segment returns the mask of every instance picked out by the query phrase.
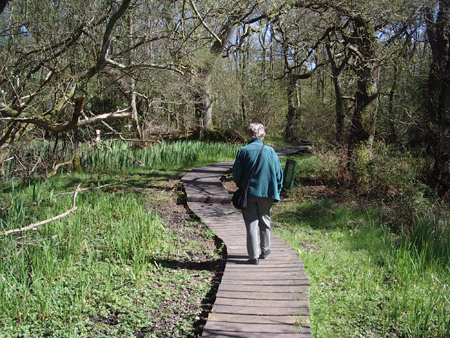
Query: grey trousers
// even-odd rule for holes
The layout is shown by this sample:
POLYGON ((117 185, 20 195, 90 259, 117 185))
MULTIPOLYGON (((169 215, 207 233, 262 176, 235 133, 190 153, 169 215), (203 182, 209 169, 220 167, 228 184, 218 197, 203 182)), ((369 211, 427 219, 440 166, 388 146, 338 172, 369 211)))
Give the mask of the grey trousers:
POLYGON ((247 236, 247 251, 250 259, 254 259, 259 258, 258 237, 258 229, 259 227, 261 253, 267 251, 270 246, 270 223, 272 207, 274 200, 270 198, 257 197, 249 195, 247 208, 242 210, 244 221, 246 226, 247 236))

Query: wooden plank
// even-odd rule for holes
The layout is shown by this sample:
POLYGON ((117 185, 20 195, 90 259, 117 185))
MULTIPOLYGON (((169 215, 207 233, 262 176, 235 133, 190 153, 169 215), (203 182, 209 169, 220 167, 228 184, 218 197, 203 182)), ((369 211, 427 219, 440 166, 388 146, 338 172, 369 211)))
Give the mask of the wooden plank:
POLYGON ((293 308, 293 309, 302 307, 304 308, 310 306, 308 301, 292 300, 266 299, 264 296, 260 299, 250 299, 224 298, 220 297, 216 298, 215 305, 233 306, 244 307, 269 307, 277 311, 278 314, 282 313, 283 309, 288 308, 293 308))
MULTIPOLYGON (((255 306, 251 306, 243 307, 223 305, 219 304, 215 304, 212 311, 214 313, 225 313, 236 314, 259 315, 280 315, 280 308, 275 308, 255 306)), ((290 308, 286 308, 282 309, 283 311, 282 315, 309 315, 309 306, 305 305, 304 307, 290 308)))
POLYGON ((253 300, 257 300, 261 299, 270 300, 297 300, 308 301, 309 297, 307 290, 298 292, 280 292, 276 293, 270 292, 246 292, 239 290, 231 290, 233 291, 219 289, 216 295, 217 300, 221 298, 228 299, 233 299, 240 300, 238 299, 253 300))
POLYGON ((290 270, 288 265, 282 267, 270 266, 266 266, 262 265, 261 259, 259 265, 243 264, 232 263, 228 264, 228 261, 225 269, 228 273, 233 274, 241 274, 240 271, 245 270, 245 274, 246 273, 251 276, 259 274, 266 272, 269 277, 273 274, 278 274, 279 276, 283 276, 288 274, 297 276, 301 276, 307 278, 305 270, 298 267, 293 266, 292 269, 293 271, 290 270))
POLYGON ((215 331, 223 332, 237 332, 258 333, 265 334, 263 333, 280 334, 290 334, 309 333, 309 327, 297 327, 293 325, 278 324, 264 324, 242 323, 217 323, 214 328, 215 331))
POLYGON ((208 317, 208 322, 212 324, 216 322, 231 323, 243 323, 266 324, 275 324, 302 325, 309 326, 309 316, 289 316, 285 315, 281 316, 280 315, 274 316, 254 316, 248 315, 230 314, 214 313, 210 313, 208 317))
POLYGON ((307 279, 298 280, 294 279, 280 280, 267 281, 263 280, 258 281, 252 280, 239 280, 225 279, 225 280, 222 278, 221 284, 226 285, 237 285, 242 286, 247 285, 251 285, 255 287, 266 286, 290 286, 305 285, 309 285, 309 280, 307 279))
MULTIPOLYGON (((297 293, 302 293, 308 290, 309 285, 290 285, 286 286, 286 285, 281 286, 279 285, 273 286, 275 285, 268 285, 263 288, 259 287, 259 290, 264 290, 264 292, 275 293, 290 293, 288 292, 297 293)), ((219 286, 219 290, 230 291, 255 292, 256 291, 254 285, 231 284, 222 284, 219 286)))
POLYGON ((235 284, 243 285, 244 284, 265 285, 265 286, 276 285, 297 285, 301 286, 306 285, 306 286, 310 285, 309 278, 305 275, 297 275, 297 276, 286 273, 281 273, 277 276, 270 277, 265 278, 264 275, 260 275, 260 277, 249 272, 247 276, 244 271, 244 273, 237 270, 232 272, 228 270, 222 277, 222 282, 224 285, 235 284))
MULTIPOLYGON (((268 272, 273 272, 282 274, 287 272, 298 273, 303 273, 306 277, 306 273, 302 265, 296 264, 296 262, 288 262, 272 263, 274 262, 267 259, 265 260, 260 260, 260 264, 265 264, 264 267, 256 266, 250 264, 246 264, 246 267, 242 267, 241 264, 232 264, 234 263, 227 264, 225 269, 230 272, 237 271, 244 269, 249 273, 259 273, 262 271, 268 272)), ((244 256, 240 259, 247 259, 247 256, 244 256)))
POLYGON ((202 335, 203 338, 212 338, 210 337, 219 338, 312 338, 312 334, 307 332, 303 333, 291 334, 282 334, 268 333, 240 332, 218 331, 210 330, 205 328, 202 335))
POLYGON ((225 274, 222 278, 222 282, 233 281, 243 281, 256 282, 263 281, 269 283, 270 285, 272 281, 274 286, 276 284, 280 281, 284 281, 288 280, 293 281, 299 281, 300 284, 308 283, 309 279, 303 274, 299 274, 287 271, 284 271, 284 273, 276 272, 272 273, 268 271, 267 273, 262 272, 248 271, 243 271, 235 270, 235 272, 229 274, 225 274))

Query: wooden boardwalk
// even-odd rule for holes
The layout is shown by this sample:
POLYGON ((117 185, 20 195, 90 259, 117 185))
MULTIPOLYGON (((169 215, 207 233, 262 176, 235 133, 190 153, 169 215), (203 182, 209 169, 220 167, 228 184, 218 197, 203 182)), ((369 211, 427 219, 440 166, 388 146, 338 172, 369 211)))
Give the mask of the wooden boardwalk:
MULTIPOLYGON (((247 265, 246 234, 245 225, 240 212, 231 205, 231 198, 219 179, 224 172, 232 167, 234 161, 228 161, 194 169, 182 178, 187 195, 188 207, 211 229, 224 241, 227 249, 226 267, 216 296, 216 300, 203 331, 202 337, 264 338, 284 337, 312 337, 309 321, 309 281, 302 263, 296 251, 284 242, 277 234, 271 233, 271 254, 258 265, 247 265)), ((298 147, 277 152, 279 156, 298 151, 298 147)))

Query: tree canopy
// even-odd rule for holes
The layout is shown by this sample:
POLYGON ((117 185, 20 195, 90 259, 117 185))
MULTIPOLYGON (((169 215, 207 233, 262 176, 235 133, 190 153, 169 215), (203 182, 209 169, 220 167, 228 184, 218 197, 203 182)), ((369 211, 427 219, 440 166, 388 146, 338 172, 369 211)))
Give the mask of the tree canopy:
POLYGON ((350 163, 356 148, 364 145, 370 153, 374 141, 422 148, 424 156, 432 158, 429 183, 448 190, 450 186, 449 108, 450 104, 449 77, 449 36, 450 0, 298 1, 211 1, 207 0, 149 1, 12 0, 0 2, 0 91, 0 132, 1 162, 9 158, 8 151, 14 142, 69 135, 79 129, 86 140, 94 138, 94 128, 101 129, 117 137, 146 140, 170 130, 204 136, 215 127, 240 131, 251 121, 262 122, 272 131, 293 140, 308 138, 345 145, 350 163))

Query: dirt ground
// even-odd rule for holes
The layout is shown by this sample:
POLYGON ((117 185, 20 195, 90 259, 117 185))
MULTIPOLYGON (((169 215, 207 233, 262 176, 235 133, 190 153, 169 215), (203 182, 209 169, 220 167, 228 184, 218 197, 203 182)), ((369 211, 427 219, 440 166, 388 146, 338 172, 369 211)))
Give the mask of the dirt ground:
MULTIPOLYGON (((192 325, 195 334, 187 338, 200 338, 203 327, 214 303, 216 293, 225 267, 226 253, 221 241, 218 237, 206 238, 203 234, 205 225, 201 221, 187 206, 185 193, 180 180, 173 179, 148 188, 159 195, 159 198, 149 198, 146 207, 158 212, 165 227, 174 230, 184 238, 200 243, 205 252, 215 251, 215 255, 205 254, 197 254, 191 258, 167 257, 167 261, 172 263, 174 269, 184 269, 209 272, 214 276, 202 282, 209 282, 211 287, 199 306, 193 306, 187 302, 180 301, 181 298, 187 299, 190 294, 180 294, 176 302, 169 304, 161 304, 161 308, 157 312, 152 313, 152 317, 158 320, 155 326, 157 330, 150 330, 159 337, 170 338, 179 336, 175 333, 177 323, 180 319, 180 315, 196 318, 192 325), (166 316, 167 309, 171 309, 172 315, 166 316)), ((135 332, 136 337, 141 338, 146 337, 150 331, 135 332)), ((197 278, 203 278, 200 273, 197 278)))

